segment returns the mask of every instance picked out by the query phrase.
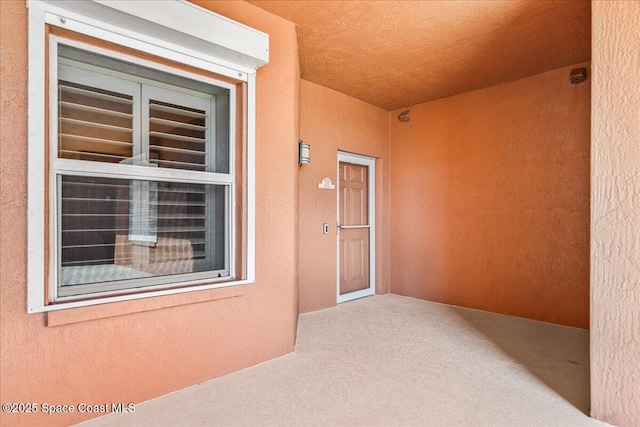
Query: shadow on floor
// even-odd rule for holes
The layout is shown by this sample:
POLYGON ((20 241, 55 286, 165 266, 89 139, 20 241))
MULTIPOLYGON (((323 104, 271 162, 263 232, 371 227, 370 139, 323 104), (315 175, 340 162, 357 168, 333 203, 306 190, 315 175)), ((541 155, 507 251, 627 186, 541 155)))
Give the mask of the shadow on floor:
POLYGON ((532 374, 572 405, 588 416, 590 407, 589 331, 583 329, 567 327, 508 316, 513 321, 505 322, 500 320, 501 315, 475 310, 454 307, 458 314, 472 327, 482 334, 517 363, 524 367, 532 374))

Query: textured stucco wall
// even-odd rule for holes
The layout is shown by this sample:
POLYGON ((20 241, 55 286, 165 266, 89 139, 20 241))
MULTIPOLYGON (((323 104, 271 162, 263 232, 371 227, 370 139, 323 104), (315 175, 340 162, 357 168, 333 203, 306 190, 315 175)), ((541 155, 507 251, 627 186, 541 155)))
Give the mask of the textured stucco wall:
POLYGON ((338 150, 376 157, 376 293, 389 293, 389 157, 387 112, 380 108, 308 81, 300 80, 300 135, 302 140, 311 144, 311 164, 299 167, 299 290, 300 312, 319 310, 336 305, 336 202, 336 191, 318 189, 317 184, 325 177, 329 177, 335 185, 337 174, 337 154, 338 150), (322 235, 322 223, 329 223, 329 234, 322 235))
POLYGON ((570 69, 589 66, 586 62, 484 89, 410 107, 412 120, 404 124, 396 119, 400 110, 391 113, 391 292, 434 301, 584 328, 589 328, 589 171, 590 83, 569 84, 570 69))
POLYGON ((592 160, 591 273, 591 410, 593 417, 618 426, 640 426, 640 1, 594 1, 593 5, 592 80, 592 160))
MULTIPOLYGON (((27 88, 27 9, 24 1, 4 1, 0 3, 0 90, 1 98, 0 121, 0 234, 0 322, 0 401, 5 402, 29 402, 73 405, 83 402, 96 405, 111 402, 138 402, 288 353, 293 349, 297 316, 296 250, 297 184, 297 99, 298 75, 295 26, 245 2, 197 2, 202 6, 270 34, 271 62, 258 71, 257 82, 256 283, 248 286, 126 302, 58 312, 54 315, 26 314, 26 266, 27 88)), ((70 425, 93 415, 77 413, 47 416, 40 414, 0 414, 2 425, 70 425)))

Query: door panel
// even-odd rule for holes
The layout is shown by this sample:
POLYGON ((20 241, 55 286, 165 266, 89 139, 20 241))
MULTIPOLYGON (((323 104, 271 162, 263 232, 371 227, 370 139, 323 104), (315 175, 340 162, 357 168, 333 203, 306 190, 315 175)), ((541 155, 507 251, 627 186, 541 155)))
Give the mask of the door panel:
POLYGON ((340 224, 343 226, 368 225, 368 188, 367 183, 368 167, 366 166, 340 162, 340 181, 339 186, 341 195, 340 206, 340 224))
POLYGON ((346 301, 351 299, 373 294, 373 289, 371 273, 371 239, 370 200, 369 175, 373 166, 373 159, 360 159, 356 156, 344 155, 339 155, 338 172, 338 220, 339 226, 338 255, 338 302, 346 301), (353 162, 349 161, 342 161, 344 157, 353 158, 353 162))
POLYGON ((340 295, 369 288, 369 229, 355 228, 357 229, 342 229, 340 233, 340 295))

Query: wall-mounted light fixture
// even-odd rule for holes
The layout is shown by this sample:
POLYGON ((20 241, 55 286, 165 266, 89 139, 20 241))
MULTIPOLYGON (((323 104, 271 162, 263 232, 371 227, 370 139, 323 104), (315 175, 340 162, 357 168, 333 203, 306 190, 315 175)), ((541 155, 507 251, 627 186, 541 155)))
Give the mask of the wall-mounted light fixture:
POLYGON ((402 122, 409 122, 411 119, 409 115, 410 114, 410 110, 403 110, 398 116, 398 120, 402 122))
POLYGON ((310 144, 300 141, 299 144, 299 165, 303 165, 311 163, 310 162, 310 144))
POLYGON ((578 68, 580 69, 575 69, 571 70, 570 75, 570 83, 573 84, 577 84, 586 81, 587 77, 587 72, 586 68, 578 68))

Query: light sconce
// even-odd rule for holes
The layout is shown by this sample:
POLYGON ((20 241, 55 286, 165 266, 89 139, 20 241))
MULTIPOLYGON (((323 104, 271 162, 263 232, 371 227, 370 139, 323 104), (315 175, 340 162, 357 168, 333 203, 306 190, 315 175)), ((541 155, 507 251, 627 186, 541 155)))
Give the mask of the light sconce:
POLYGON ((398 120, 401 122, 407 122, 411 121, 411 117, 409 116, 410 112, 410 110, 403 110, 398 116, 398 120))
POLYGON ((586 81, 587 77, 587 72, 586 68, 578 68, 580 69, 575 69, 571 70, 570 75, 570 83, 573 84, 578 84, 583 82, 586 81))
POLYGON ((299 144, 299 165, 303 165, 311 163, 310 162, 310 144, 300 141, 299 144))

